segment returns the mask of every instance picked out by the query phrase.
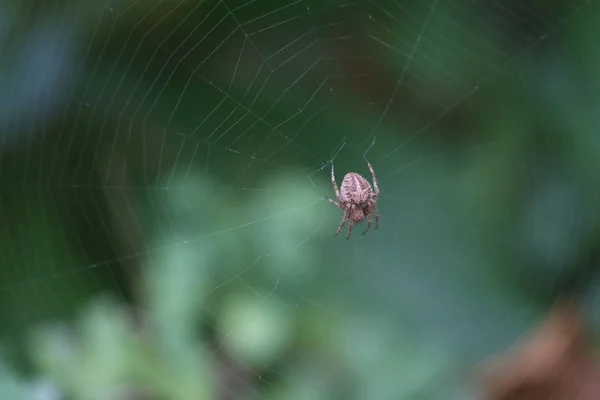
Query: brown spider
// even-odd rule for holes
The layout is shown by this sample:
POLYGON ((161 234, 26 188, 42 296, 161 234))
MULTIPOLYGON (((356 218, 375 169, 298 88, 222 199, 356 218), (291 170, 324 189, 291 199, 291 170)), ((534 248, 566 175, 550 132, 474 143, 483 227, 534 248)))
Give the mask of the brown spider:
POLYGON ((326 199, 333 204, 344 211, 344 216, 334 236, 338 235, 347 221, 349 221, 349 226, 346 240, 349 239, 354 225, 363 221, 368 215, 368 224, 367 228, 361 235, 365 235, 370 228, 372 223, 372 213, 375 213, 376 223, 376 229, 378 228, 380 219, 377 210, 377 202, 380 192, 377 181, 376 175, 371 165, 365 157, 364 159, 372 175, 374 191, 370 184, 363 176, 352 172, 345 175, 341 185, 341 194, 336 183, 333 164, 332 163, 331 179, 335 194, 338 201, 336 201, 327 196, 326 199))

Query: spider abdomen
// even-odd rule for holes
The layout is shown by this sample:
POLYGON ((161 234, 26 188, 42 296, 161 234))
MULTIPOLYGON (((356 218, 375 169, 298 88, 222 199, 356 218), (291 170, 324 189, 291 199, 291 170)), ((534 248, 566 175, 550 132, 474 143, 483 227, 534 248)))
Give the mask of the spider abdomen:
POLYGON ((362 176, 356 173, 349 173, 344 176, 341 186, 341 193, 342 201, 349 201, 356 204, 364 203, 368 200, 372 192, 372 188, 369 182, 362 176))

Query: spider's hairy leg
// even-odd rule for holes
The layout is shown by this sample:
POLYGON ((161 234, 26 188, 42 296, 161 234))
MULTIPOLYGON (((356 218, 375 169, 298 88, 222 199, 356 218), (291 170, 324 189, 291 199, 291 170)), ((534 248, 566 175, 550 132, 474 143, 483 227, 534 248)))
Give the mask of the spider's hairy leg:
POLYGON ((345 212, 342 220, 334 236, 335 237, 340 233, 343 227, 348 219, 348 215, 345 212))
POLYGON ((328 196, 325 196, 325 200, 326 199, 331 203, 335 205, 336 207, 341 208, 342 208, 339 203, 334 200, 328 196))
POLYGON ((335 177, 334 170, 334 166, 332 162, 331 176, 331 180, 336 197, 339 201, 340 197, 340 194, 337 183, 335 177))
POLYGON ((349 223, 348 233, 346 239, 346 240, 350 240, 349 239, 351 235, 354 224, 351 219, 349 223))
MULTIPOLYGON (((375 214, 376 222, 376 228, 377 230, 379 226, 380 218, 377 209, 377 208, 376 204, 373 208, 373 213, 375 214)), ((370 224, 370 220, 369 218, 369 222, 370 224)))
POLYGON ((366 230, 361 234, 364 235, 369 231, 369 230, 372 224, 372 213, 369 213, 368 216, 368 222, 366 230))
POLYGON ((374 189, 374 193, 376 197, 378 197, 380 193, 380 191, 378 185, 377 178, 373 168, 365 156, 364 159, 364 160, 367 164, 372 176, 373 183, 374 189))

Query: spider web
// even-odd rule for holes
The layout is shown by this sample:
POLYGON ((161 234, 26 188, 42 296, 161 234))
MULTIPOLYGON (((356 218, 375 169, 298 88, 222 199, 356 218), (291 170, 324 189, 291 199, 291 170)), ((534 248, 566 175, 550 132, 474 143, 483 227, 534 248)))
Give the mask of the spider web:
MULTIPOLYGON (((78 45, 84 62, 72 71, 56 135, 43 135, 44 152, 37 153, 40 127, 16 111, 8 130, 28 131, 18 157, 7 153, 1 159, 0 180, 29 193, 30 204, 22 204, 24 220, 14 230, 27 236, 31 228, 47 229, 48 235, 29 248, 8 242, 6 250, 16 258, 27 253, 39 266, 59 238, 79 243, 81 254, 66 268, 38 271, 30 265, 15 265, 2 290, 20 307, 25 324, 41 304, 62 304, 60 289, 96 278, 99 289, 122 268, 133 276, 137 264, 165 249, 193 246, 218 237, 244 237, 251 228, 273 237, 269 230, 291 221, 300 224, 294 214, 310 212, 317 224, 299 227, 292 243, 262 243, 256 256, 241 261, 242 269, 228 268, 215 274, 211 289, 214 294, 236 284, 262 299, 277 299, 292 313, 299 308, 344 319, 366 299, 322 296, 321 284, 329 273, 340 283, 346 273, 383 293, 402 292, 401 301, 382 295, 378 302, 394 302, 421 332, 445 331, 448 337, 463 337, 467 331, 457 320, 491 321, 506 312, 504 304, 472 304, 474 297, 455 298, 461 313, 443 313, 438 297, 430 298, 423 294, 434 290, 452 298, 452 284, 443 291, 444 281, 469 281, 478 286, 477 257, 448 260, 445 266, 434 267, 444 256, 416 254, 417 242, 431 244, 431 252, 445 253, 444 246, 435 244, 418 213, 447 213, 430 200, 451 191, 434 167, 447 155, 435 147, 435 136, 452 116, 477 101, 477 95, 499 81, 586 7, 588 2, 572 3, 566 13, 557 16, 543 2, 371 1, 145 1, 112 1, 93 16, 86 38, 68 37, 68 23, 82 19, 82 2, 70 2, 66 8, 50 5, 58 22, 55 30, 78 45), (322 198, 332 193, 329 177, 331 164, 335 162, 338 184, 346 172, 355 171, 369 177, 362 156, 372 162, 379 179, 381 228, 361 237, 359 226, 350 242, 331 238, 341 214, 322 198), (214 177, 218 187, 211 193, 222 201, 272 204, 213 222, 207 214, 200 229, 181 230, 172 225, 164 196, 184 196, 199 176, 214 177), (247 277, 256 269, 266 268, 271 259, 288 260, 326 244, 331 260, 306 260, 302 289, 291 298, 281 290, 296 279, 294 269, 278 270, 267 285, 247 277), (272 171, 286 169, 299 171, 300 177, 284 190, 265 187, 262 179, 272 171), (70 214, 70 226, 54 239, 48 225, 70 214), (99 247, 91 252, 83 243, 83 236, 98 237, 99 247), (112 221, 97 218, 107 212, 98 198, 108 196, 112 221), (158 230, 167 239, 158 245, 144 233, 158 230), (37 204, 46 204, 40 216, 26 211, 37 204), (141 226, 138 212, 153 220, 151 226, 141 226), (15 169, 24 153, 26 171, 15 169), (389 278, 389 269, 403 270, 389 278), (437 310, 435 321, 430 321, 431 310, 437 310), (81 213, 76 221, 73 209, 81 213)), ((497 324, 481 330, 484 344, 472 339, 468 353, 490 348, 490 336, 500 341, 513 334, 516 324, 502 333, 497 324)), ((483 235, 458 217, 445 228, 466 243, 483 235)), ((484 138, 476 143, 456 140, 460 150, 484 153, 496 142, 484 138)), ((276 387, 292 377, 295 366, 284 363, 268 385, 276 387)), ((47 122, 42 105, 31 113, 47 122)), ((217 340, 218 348, 227 347, 228 333, 217 340)), ((258 381, 267 382, 251 368, 245 369, 258 381)), ((55 92, 47 92, 40 101, 53 98, 55 92)), ((10 192, 0 200, 11 205, 10 192)), ((526 310, 514 319, 529 317, 526 310)))

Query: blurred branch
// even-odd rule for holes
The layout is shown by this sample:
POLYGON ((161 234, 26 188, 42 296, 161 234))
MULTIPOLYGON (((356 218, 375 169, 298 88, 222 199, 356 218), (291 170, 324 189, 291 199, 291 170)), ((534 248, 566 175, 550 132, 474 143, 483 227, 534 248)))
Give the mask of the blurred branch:
POLYGON ((584 332, 580 303, 565 299, 557 304, 543 323, 525 340, 516 348, 495 360, 491 360, 483 369, 482 377, 487 398, 494 400, 520 400, 555 399, 592 400, 600 398, 600 364, 593 353, 591 344, 584 332))

